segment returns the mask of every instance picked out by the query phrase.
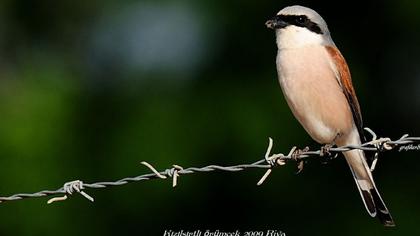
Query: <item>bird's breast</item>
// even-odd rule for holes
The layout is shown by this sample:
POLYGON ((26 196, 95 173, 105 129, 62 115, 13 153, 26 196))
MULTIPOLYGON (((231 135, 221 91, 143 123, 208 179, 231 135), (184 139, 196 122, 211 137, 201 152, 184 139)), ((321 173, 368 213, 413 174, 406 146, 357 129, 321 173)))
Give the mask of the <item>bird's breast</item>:
POLYGON ((286 100, 294 115, 314 140, 320 143, 331 143, 338 134, 341 135, 350 132, 353 126, 353 119, 349 105, 334 72, 334 66, 327 52, 323 46, 309 46, 300 48, 288 49, 279 50, 277 57, 277 68, 281 87, 286 100))

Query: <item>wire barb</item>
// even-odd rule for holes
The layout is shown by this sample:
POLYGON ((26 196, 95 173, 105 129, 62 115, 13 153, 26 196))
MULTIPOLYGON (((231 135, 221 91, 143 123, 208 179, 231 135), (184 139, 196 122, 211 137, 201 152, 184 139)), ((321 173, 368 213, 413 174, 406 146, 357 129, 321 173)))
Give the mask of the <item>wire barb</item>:
MULTIPOLYGON (((258 181, 257 185, 261 185, 269 176, 274 168, 284 165, 290 161, 294 161, 299 164, 298 169, 302 169, 303 161, 311 157, 321 157, 321 150, 310 151, 306 149, 297 152, 295 146, 290 150, 288 155, 278 154, 271 154, 273 146, 273 140, 269 137, 269 144, 264 158, 255 162, 248 164, 242 164, 230 166, 209 165, 204 167, 199 168, 195 167, 183 168, 175 164, 171 168, 161 172, 157 171, 153 166, 146 162, 140 162, 153 172, 133 177, 128 177, 113 181, 98 182, 89 184, 78 180, 65 183, 64 186, 56 190, 44 190, 34 193, 20 193, 5 197, 0 197, 0 203, 30 198, 52 196, 64 194, 64 196, 51 198, 48 202, 49 204, 54 202, 67 200, 68 196, 75 192, 79 193, 86 198, 93 202, 93 198, 83 191, 83 189, 92 188, 94 189, 125 185, 129 183, 149 180, 159 178, 163 179, 172 178, 172 186, 175 187, 180 175, 217 171, 236 172, 243 171, 249 169, 265 169, 266 171, 262 178, 258 181)), ((396 140, 392 140, 388 138, 378 138, 376 134, 370 129, 366 129, 372 136, 372 141, 359 145, 352 145, 330 148, 329 152, 337 154, 347 151, 357 149, 369 152, 375 152, 376 156, 376 160, 371 167, 373 171, 377 165, 377 154, 380 152, 388 151, 398 146, 409 150, 420 150, 418 149, 409 149, 408 147, 414 144, 420 144, 420 137, 410 137, 407 133, 396 140)))
POLYGON ((156 176, 162 179, 166 179, 167 177, 161 174, 150 164, 145 161, 142 161, 141 164, 145 165, 147 167, 154 173, 155 173, 156 176))
POLYGON ((393 149, 394 146, 388 143, 392 141, 391 140, 390 138, 379 138, 378 140, 376 133, 372 130, 370 128, 366 127, 367 128, 363 128, 367 131, 372 135, 372 140, 366 144, 374 146, 377 150, 374 155, 371 166, 370 165, 370 170, 372 173, 375 169, 378 161, 379 153, 380 152, 386 150, 388 151, 393 149))
MULTIPOLYGON (((270 167, 261 178, 257 183, 258 186, 262 185, 263 183, 268 177, 271 173, 273 168, 277 166, 277 165, 281 166, 286 164, 286 161, 284 160, 285 156, 282 154, 274 154, 270 156, 271 151, 273 146, 273 141, 271 137, 269 139, 269 143, 265 156, 265 160, 270 166, 270 167)), ((289 153, 287 157, 291 158, 291 157, 295 151, 296 147, 293 147, 289 153)))
POLYGON ((173 168, 171 169, 173 172, 173 180, 172 187, 176 187, 177 185, 177 179, 179 176, 179 171, 181 171, 184 169, 181 166, 177 165, 173 165, 173 168))
POLYGON ((64 196, 60 197, 54 197, 47 201, 47 204, 49 204, 60 201, 63 201, 67 199, 69 194, 70 195, 74 193, 72 192, 76 192, 79 193, 86 198, 92 202, 94 202, 94 198, 90 196, 81 189, 84 189, 83 184, 83 182, 79 180, 75 180, 77 181, 73 181, 65 183, 63 187, 65 194, 64 196))

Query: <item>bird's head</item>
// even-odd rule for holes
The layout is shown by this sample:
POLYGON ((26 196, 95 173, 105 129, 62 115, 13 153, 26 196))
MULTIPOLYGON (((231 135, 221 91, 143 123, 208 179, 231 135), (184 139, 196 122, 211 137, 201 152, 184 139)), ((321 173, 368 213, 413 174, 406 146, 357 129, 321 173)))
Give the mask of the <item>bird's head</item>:
POLYGON ((309 8, 300 6, 289 6, 279 11, 278 14, 266 22, 266 27, 276 30, 278 48, 292 48, 304 46, 311 44, 333 45, 327 25, 323 18, 315 11, 309 8))

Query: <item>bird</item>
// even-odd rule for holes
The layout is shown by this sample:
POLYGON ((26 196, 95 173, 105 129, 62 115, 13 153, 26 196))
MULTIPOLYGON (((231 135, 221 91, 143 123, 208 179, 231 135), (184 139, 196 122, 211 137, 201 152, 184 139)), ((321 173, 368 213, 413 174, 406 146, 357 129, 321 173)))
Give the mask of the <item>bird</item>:
MULTIPOLYGON (((277 48, 276 64, 278 77, 281 89, 287 103, 293 114, 312 139, 326 147, 352 145, 360 145, 365 139, 363 132, 363 124, 360 106, 352 82, 350 71, 346 61, 332 39, 326 21, 315 11, 306 7, 296 5, 286 7, 281 10, 273 17, 266 22, 266 26, 275 31, 277 48)), ((376 186, 364 152, 356 149, 343 153, 350 169, 366 209, 370 216, 378 218, 384 226, 395 226, 395 223, 376 186)))

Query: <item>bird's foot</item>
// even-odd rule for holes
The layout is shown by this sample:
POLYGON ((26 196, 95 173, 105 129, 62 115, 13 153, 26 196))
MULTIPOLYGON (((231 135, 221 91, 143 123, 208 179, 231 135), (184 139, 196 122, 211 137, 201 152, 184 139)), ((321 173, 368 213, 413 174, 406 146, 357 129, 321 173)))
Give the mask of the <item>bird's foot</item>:
POLYGON ((304 149, 295 149, 291 155, 292 159, 296 161, 298 161, 300 159, 301 155, 308 151, 309 151, 309 147, 305 147, 304 149))
POLYGON ((334 155, 330 152, 331 148, 332 148, 336 145, 333 143, 331 144, 327 144, 321 147, 320 152, 320 157, 325 157, 325 161, 322 163, 327 163, 328 161, 337 157, 338 155, 338 153, 337 153, 334 155))
POLYGON ((320 152, 320 156, 322 157, 326 156, 330 156, 331 154, 330 149, 331 151, 331 148, 336 144, 325 144, 325 145, 321 147, 320 152))
POLYGON ((309 151, 309 147, 305 147, 304 149, 297 149, 292 153, 292 157, 296 162, 297 160, 298 166, 298 171, 295 173, 297 174, 301 173, 303 171, 304 165, 304 159, 300 158, 302 154, 303 154, 308 151, 309 151))

